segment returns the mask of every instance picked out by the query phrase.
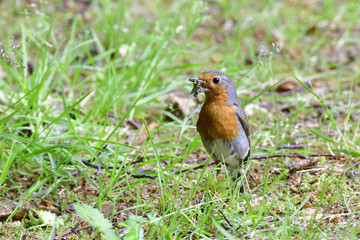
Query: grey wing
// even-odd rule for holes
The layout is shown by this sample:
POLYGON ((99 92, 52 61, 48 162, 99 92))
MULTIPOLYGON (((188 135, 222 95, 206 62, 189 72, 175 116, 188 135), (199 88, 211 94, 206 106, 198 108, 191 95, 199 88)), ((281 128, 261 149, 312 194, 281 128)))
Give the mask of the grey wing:
POLYGON ((251 144, 251 135, 250 128, 247 115, 246 114, 244 110, 240 105, 239 103, 234 103, 235 107, 236 115, 244 130, 249 144, 249 154, 250 156, 251 144))

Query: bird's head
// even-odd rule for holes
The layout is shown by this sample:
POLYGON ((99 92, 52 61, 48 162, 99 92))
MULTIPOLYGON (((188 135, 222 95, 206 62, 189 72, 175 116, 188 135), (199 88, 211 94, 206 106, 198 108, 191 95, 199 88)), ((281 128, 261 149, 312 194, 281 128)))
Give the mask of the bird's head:
POLYGON ((227 75, 217 70, 210 70, 202 72, 198 75, 200 76, 193 78, 191 78, 188 80, 196 83, 199 82, 201 87, 205 93, 207 99, 210 100, 215 100, 223 99, 226 101, 230 96, 232 97, 236 97, 235 85, 231 78, 227 75))

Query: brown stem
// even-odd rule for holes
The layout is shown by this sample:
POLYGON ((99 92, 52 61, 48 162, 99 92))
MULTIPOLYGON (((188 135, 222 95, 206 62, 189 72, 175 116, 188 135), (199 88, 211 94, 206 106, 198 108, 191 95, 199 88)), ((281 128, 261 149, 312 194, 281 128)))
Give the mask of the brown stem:
MULTIPOLYGON (((138 129, 142 126, 140 125, 134 121, 126 118, 125 120, 128 124, 132 125, 135 129, 138 129)), ((115 118, 115 115, 112 113, 108 113, 108 117, 113 118, 115 118)), ((120 121, 122 118, 122 116, 119 116, 120 121)))
POLYGON ((281 146, 275 149, 278 149, 276 150, 285 149, 304 149, 304 146, 297 144, 291 144, 293 145, 289 145, 281 146))
POLYGON ((86 229, 91 228, 91 225, 87 225, 79 228, 73 228, 69 231, 57 236, 53 237, 52 240, 59 239, 64 237, 72 233, 86 229))
MULTIPOLYGON (((207 162, 205 162, 197 166, 193 167, 180 170, 177 170, 175 173, 176 175, 182 173, 188 172, 189 171, 198 169, 202 168, 206 166, 207 162)), ((215 162, 212 162, 208 164, 210 166, 216 164, 215 162)))
POLYGON ((228 223, 230 227, 233 227, 232 223, 230 221, 221 210, 218 210, 222 215, 227 223, 228 223))
POLYGON ((293 158, 299 158, 304 159, 316 157, 321 157, 323 156, 328 158, 329 159, 339 159, 344 156, 342 155, 322 154, 312 154, 305 156, 306 155, 294 154, 275 154, 275 155, 257 156, 252 157, 251 159, 256 160, 261 160, 265 159, 266 160, 272 158, 284 157, 293 158))
POLYGON ((126 170, 127 174, 128 174, 135 178, 147 178, 154 179, 158 176, 155 175, 143 174, 132 174, 130 170, 126 170))

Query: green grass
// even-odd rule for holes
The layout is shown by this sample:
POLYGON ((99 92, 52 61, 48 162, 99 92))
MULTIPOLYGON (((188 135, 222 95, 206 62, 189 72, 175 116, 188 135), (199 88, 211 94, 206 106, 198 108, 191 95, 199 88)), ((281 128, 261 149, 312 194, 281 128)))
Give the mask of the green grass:
POLYGON ((31 5, 26 1, 1 1, 0 6, 0 193, 0 238, 22 238, 50 239, 75 227, 78 221, 74 203, 83 203, 99 210, 93 212, 97 219, 103 219, 100 212, 105 216, 104 228, 88 229, 69 234, 72 239, 91 239, 106 235, 110 221, 119 237, 153 239, 208 239, 215 238, 324 239, 356 239, 360 237, 359 183, 360 129, 359 87, 360 43, 359 24, 360 4, 356 1, 214 1, 95 1, 39 1, 31 5), (252 133, 252 156, 296 153, 303 155, 333 153, 344 156, 339 159, 320 158, 318 163, 294 172, 289 171, 289 166, 305 163, 301 158, 271 158, 267 160, 252 160, 247 167, 259 184, 248 178, 251 191, 240 195, 222 167, 213 165, 176 175, 177 170, 195 166, 209 159, 196 131, 197 110, 200 105, 189 94, 193 85, 186 80, 208 69, 219 69, 233 78, 240 98, 249 117, 252 133), (66 223, 57 227, 29 228, 27 213, 41 208, 46 201, 46 211, 51 210, 66 223), (283 79, 290 79, 302 90, 289 94, 281 94, 276 90, 283 79), (300 144, 304 149, 278 149, 288 144, 300 144), (102 167, 101 172, 84 164, 84 159, 102 167), (134 178, 131 174, 149 174, 156 178, 134 178), (142 126, 136 130, 128 119, 142 126), (221 173, 218 177, 214 170, 219 168, 221 173), (10 213, 4 213, 10 207, 10 213))

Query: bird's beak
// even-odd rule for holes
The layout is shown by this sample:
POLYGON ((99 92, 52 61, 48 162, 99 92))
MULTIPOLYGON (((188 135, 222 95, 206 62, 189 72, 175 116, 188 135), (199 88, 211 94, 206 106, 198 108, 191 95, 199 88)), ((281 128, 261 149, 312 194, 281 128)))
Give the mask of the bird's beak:
POLYGON ((212 91, 210 89, 206 88, 202 88, 204 93, 212 91))

